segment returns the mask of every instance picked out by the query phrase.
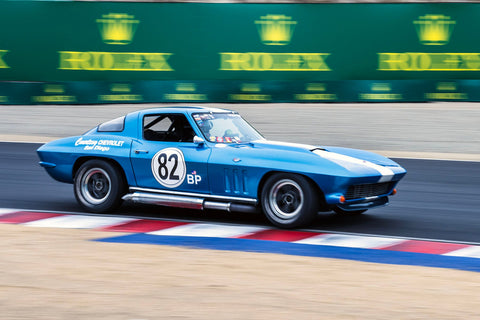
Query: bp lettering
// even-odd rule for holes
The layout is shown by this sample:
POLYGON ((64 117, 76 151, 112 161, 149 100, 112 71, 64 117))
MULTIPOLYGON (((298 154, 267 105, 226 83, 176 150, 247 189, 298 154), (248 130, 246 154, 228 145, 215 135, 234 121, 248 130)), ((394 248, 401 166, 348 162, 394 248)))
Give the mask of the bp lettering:
POLYGON ((198 185, 202 180, 202 179, 200 175, 196 174, 188 174, 187 177, 187 183, 193 185, 191 184, 198 185))

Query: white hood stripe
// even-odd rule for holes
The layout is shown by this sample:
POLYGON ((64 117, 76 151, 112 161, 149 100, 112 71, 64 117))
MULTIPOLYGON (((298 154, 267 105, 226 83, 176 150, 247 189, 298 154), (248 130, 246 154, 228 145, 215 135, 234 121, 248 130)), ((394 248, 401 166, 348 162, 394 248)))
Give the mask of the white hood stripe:
POLYGON ((391 181, 394 175, 393 171, 387 167, 375 164, 371 162, 340 154, 318 149, 316 149, 312 152, 324 158, 336 163, 341 166, 348 170, 354 171, 353 167, 358 166, 365 166, 375 170, 379 172, 383 176, 377 182, 386 182, 391 181))

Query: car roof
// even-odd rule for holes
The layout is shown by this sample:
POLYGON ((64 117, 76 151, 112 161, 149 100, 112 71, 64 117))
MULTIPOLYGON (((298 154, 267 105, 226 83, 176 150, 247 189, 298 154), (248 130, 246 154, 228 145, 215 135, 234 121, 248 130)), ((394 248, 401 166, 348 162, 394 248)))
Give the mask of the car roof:
POLYGON ((164 113, 185 113, 190 114, 199 112, 218 113, 224 113, 226 112, 231 113, 236 112, 231 110, 225 109, 208 107, 200 106, 168 106, 164 107, 158 107, 140 110, 132 113, 139 113, 143 115, 147 114, 164 113))

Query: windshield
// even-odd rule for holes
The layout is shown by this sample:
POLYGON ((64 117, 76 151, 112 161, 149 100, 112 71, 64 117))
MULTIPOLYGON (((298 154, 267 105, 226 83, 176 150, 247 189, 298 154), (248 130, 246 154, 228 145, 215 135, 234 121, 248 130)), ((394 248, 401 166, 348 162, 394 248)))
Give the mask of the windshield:
POLYGON ((264 140, 260 133, 259 133, 239 115, 234 113, 197 113, 192 116, 200 129, 207 140, 211 142, 224 143, 248 143, 257 140, 264 140))

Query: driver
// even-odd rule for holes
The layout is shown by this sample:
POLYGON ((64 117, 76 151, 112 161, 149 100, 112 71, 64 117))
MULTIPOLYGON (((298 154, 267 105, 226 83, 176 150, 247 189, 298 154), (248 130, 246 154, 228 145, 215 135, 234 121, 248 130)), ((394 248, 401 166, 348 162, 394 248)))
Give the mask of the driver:
POLYGON ((205 120, 204 120, 200 123, 199 124, 200 129, 207 139, 210 139, 211 136, 210 131, 213 127, 213 122, 207 119, 205 120))

